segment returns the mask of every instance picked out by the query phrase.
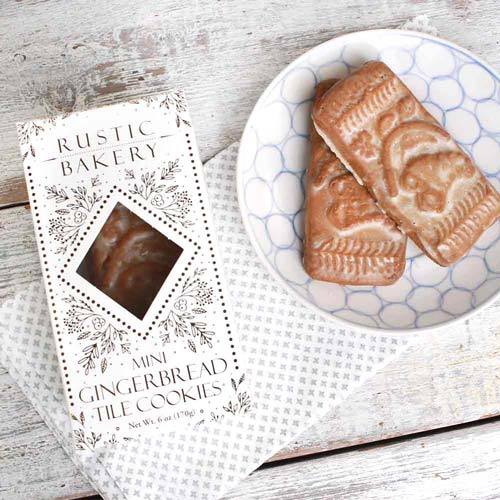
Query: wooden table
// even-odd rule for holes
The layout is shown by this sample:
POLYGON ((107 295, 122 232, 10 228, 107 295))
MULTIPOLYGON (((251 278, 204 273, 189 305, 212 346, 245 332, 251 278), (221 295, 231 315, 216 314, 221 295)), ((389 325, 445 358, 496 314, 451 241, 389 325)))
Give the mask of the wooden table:
MULTIPOLYGON (((499 70, 500 66, 498 1, 494 0, 410 0, 346 0, 336 1, 304 0, 300 2, 260 1, 90 1, 21 0, 0 5, 0 106, 2 117, 0 128, 0 301, 40 275, 14 123, 56 111, 68 111, 101 105, 177 86, 186 89, 204 161, 240 137, 246 118, 260 93, 280 69, 310 47, 347 31, 381 27, 396 27, 414 15, 427 14, 441 35, 475 52, 499 70)), ((453 334, 425 333, 425 342, 405 353, 316 425, 242 483, 229 498, 266 499, 318 499, 347 498, 492 499, 500 498, 500 327, 494 331, 457 332, 453 334)), ((67 458, 58 443, 5 370, 0 369, 0 499, 80 498, 93 495, 92 488, 67 458)))

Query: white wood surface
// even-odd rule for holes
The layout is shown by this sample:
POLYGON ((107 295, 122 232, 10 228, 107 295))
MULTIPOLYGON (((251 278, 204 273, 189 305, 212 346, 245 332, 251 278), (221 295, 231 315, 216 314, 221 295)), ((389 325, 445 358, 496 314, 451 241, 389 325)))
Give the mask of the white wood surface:
POLYGON ((318 500, 348 499, 353 500, 433 500, 437 499, 456 500, 497 500, 500 496, 500 420, 480 425, 388 444, 369 447, 338 454, 330 454, 307 460, 302 459, 290 463, 258 470, 224 498, 243 500, 318 500))
POLYGON ((7 500, 39 500, 43 498, 56 498, 79 495, 86 496, 92 494, 92 488, 64 452, 40 417, 33 409, 20 390, 4 369, 0 367, 0 458, 0 498, 7 500))
MULTIPOLYGON (((307 49, 340 33, 367 28, 395 27, 417 14, 427 14, 441 35, 477 53, 496 68, 500 68, 498 2, 494 0, 371 1, 367 0, 304 0, 300 2, 270 1, 134 1, 129 0, 85 1, 26 0, 0 3, 0 184, 0 207, 27 202, 14 124, 23 119, 45 116, 48 112, 67 111, 96 106, 178 86, 186 89, 203 160, 238 139, 256 98, 280 69, 307 49)), ((479 419, 500 414, 500 330, 477 330, 446 335, 426 334, 425 342, 388 367, 275 458, 280 459, 344 447, 479 419)), ((500 440, 497 428, 483 426, 443 433, 424 453, 414 439, 378 449, 380 455, 367 455, 372 450, 353 451, 261 470, 245 482, 240 493, 245 498, 415 498, 426 483, 432 485, 430 498, 499 498, 492 486, 479 485, 469 497, 469 481, 489 479, 492 470, 498 472, 499 450, 490 442, 500 440), (489 438, 476 449, 488 456, 489 467, 463 461, 463 455, 476 454, 475 441, 487 428, 489 438), (428 475, 434 464, 441 465, 451 479, 441 480, 428 475), (448 440, 461 446, 446 449, 448 440), (466 464, 457 467, 457 456, 466 464), (406 489, 403 477, 411 478, 406 489)), ((91 488, 70 462, 43 423, 6 373, 0 370, 0 499, 68 498, 90 494, 91 488)), ((0 210, 0 301, 40 275, 29 213, 25 206, 0 210)))
POLYGON ((181 1, 84 0, 60 1, 29 0, 20 2, 6 1, 0 3, 0 114, 0 203, 9 204, 27 200, 16 138, 15 122, 59 111, 69 111, 101 105, 177 86, 186 90, 202 157, 204 161, 240 137, 243 126, 257 98, 278 71, 306 50, 341 33, 371 28, 397 27, 413 16, 426 14, 443 36, 480 55, 496 68, 500 68, 498 5, 497 0, 435 0, 429 1, 383 0, 317 0, 285 1, 201 0, 181 1))

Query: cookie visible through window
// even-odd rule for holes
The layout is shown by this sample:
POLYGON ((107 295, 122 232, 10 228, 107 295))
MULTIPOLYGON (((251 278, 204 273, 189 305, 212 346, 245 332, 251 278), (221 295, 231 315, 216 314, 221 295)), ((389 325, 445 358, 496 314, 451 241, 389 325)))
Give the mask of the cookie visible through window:
POLYGON ((142 320, 169 274, 184 250, 123 205, 117 203, 76 271, 93 285, 138 318, 142 320))

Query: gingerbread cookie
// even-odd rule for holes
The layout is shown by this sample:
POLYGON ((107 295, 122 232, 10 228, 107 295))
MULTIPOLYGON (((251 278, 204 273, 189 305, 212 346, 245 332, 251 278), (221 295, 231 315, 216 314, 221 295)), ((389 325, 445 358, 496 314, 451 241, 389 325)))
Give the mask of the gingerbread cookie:
POLYGON ((316 129, 347 167, 375 198, 378 204, 415 243, 438 264, 448 266, 467 253, 486 228, 496 221, 500 214, 500 196, 470 159, 439 124, 424 108, 395 74, 382 62, 369 62, 349 77, 333 86, 323 97, 320 104, 314 108, 313 117, 316 129))
MULTIPOLYGON (((304 266, 309 275, 315 279, 343 284, 360 285, 387 285, 393 283, 402 275, 405 265, 406 238, 395 225, 378 207, 366 189, 357 183, 353 176, 345 168, 312 126, 311 135, 311 157, 307 177, 304 252, 304 266)), ((329 80, 318 84, 314 107, 320 106, 323 95, 335 81, 329 80)))
POLYGON ((182 252, 182 248, 162 234, 121 204, 117 204, 111 213, 88 252, 79 270, 96 287, 138 318, 143 318, 171 270, 182 252))

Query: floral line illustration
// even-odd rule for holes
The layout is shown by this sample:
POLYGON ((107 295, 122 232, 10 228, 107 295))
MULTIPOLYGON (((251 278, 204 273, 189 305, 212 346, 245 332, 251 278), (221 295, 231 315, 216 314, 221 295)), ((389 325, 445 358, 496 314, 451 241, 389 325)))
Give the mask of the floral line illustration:
POLYGON ((101 315, 97 313, 84 301, 71 296, 63 298, 63 301, 70 305, 68 313, 64 323, 70 334, 77 334, 77 340, 82 341, 87 341, 86 345, 82 348, 82 357, 78 362, 85 371, 86 375, 98 366, 103 374, 108 367, 108 356, 114 353, 130 353, 130 345, 127 331, 118 329, 101 315))
POLYGON ((163 107, 170 111, 174 111, 176 115, 176 124, 178 128, 182 124, 186 125, 187 127, 191 127, 191 122, 183 117, 187 112, 187 107, 183 96, 180 91, 175 91, 166 95, 165 99, 160 103, 160 107, 163 107))
POLYGON ((245 376, 244 374, 237 380, 231 377, 231 386, 235 394, 235 397, 222 406, 222 412, 217 412, 211 411, 210 416, 199 421, 194 425, 198 426, 202 426, 210 422, 221 422, 227 414, 236 415, 243 415, 251 411, 252 407, 251 399, 247 392, 242 390, 242 385, 245 380, 245 376))
POLYGON ((56 217, 49 218, 49 233, 59 245, 55 253, 60 254, 66 253, 67 249, 76 242, 83 226, 87 220, 89 215, 101 200, 102 196, 92 191, 96 186, 100 185, 99 177, 92 177, 90 189, 84 186, 69 189, 69 193, 63 188, 59 188, 55 185, 45 186, 47 194, 47 199, 55 201, 57 207, 54 211, 56 217))
POLYGON ((92 431, 89 435, 85 430, 85 419, 83 411, 77 416, 71 413, 71 419, 78 423, 78 428, 73 430, 73 434, 75 441, 76 448, 79 450, 86 450, 93 451, 98 443, 102 438, 102 434, 97 434, 92 431))
POLYGON ((181 190, 177 184, 168 184, 175 179, 175 174, 180 171, 179 162, 179 158, 174 161, 170 161, 158 172, 155 171, 143 173, 137 180, 134 170, 126 170, 125 173, 127 179, 135 181, 129 191, 130 194, 137 195, 146 201, 150 203, 152 207, 162 212, 164 216, 169 222, 186 227, 192 226, 194 223, 187 218, 190 212, 192 204, 192 200, 187 190, 181 190), (157 174, 160 174, 157 180, 157 174))
POLYGON ((129 102, 136 104, 149 106, 156 105, 171 112, 175 115, 175 123, 178 128, 182 125, 189 127, 193 126, 188 118, 188 111, 184 96, 181 91, 173 91, 168 93, 165 97, 156 95, 146 96, 140 99, 134 100, 129 102))
POLYGON ((237 382, 233 377, 230 382, 235 393, 235 399, 228 402, 223 408, 224 411, 233 415, 242 414, 248 413, 251 409, 251 401, 250 397, 247 392, 241 390, 241 386, 245 379, 244 373, 237 382))
POLYGON ((160 337, 163 343, 168 343, 172 340, 172 336, 185 339, 189 349, 193 352, 197 352, 198 347, 202 346, 213 347, 212 339, 216 332, 207 329, 207 325, 205 321, 199 321, 207 313, 206 306, 213 303, 213 290, 205 280, 201 279, 206 270, 198 267, 194 272, 184 283, 181 292, 174 301, 173 307, 169 312, 166 319, 158 325, 163 329, 160 337))
MULTIPOLYGON (((77 423, 73 425, 73 434, 76 448, 79 450, 88 451, 94 451, 98 443, 102 446, 118 444, 118 441, 115 434, 112 434, 110 438, 106 440, 102 440, 102 433, 97 434, 92 430, 89 434, 85 428, 85 418, 83 411, 77 416, 71 412, 71 420, 77 423)), ((124 441, 129 441, 133 439, 125 436, 121 438, 124 441)))

